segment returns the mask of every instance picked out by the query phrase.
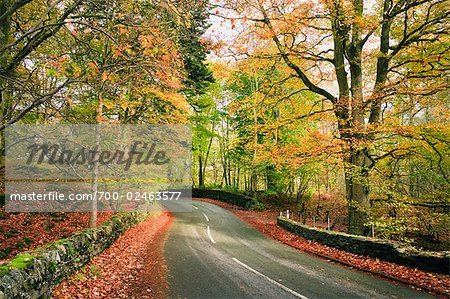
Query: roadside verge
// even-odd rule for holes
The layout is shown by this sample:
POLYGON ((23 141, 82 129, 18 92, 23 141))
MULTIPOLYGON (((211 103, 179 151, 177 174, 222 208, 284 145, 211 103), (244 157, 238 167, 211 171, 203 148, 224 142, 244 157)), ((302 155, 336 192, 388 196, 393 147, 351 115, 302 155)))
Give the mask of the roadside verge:
POLYGON ((56 287, 52 294, 52 298, 57 299, 76 298, 80 299, 119 298, 137 298, 144 299, 155 298, 162 299, 167 297, 166 265, 163 252, 165 240, 173 218, 169 212, 163 212, 149 218, 128 230, 107 249, 69 277, 56 287))
POLYGON ((62 280, 87 263, 94 257, 102 252, 107 248, 128 229, 148 218, 152 214, 148 213, 120 213, 110 219, 97 228, 80 231, 68 238, 56 241, 17 256, 7 264, 0 267, 0 299, 9 298, 47 298, 51 293, 55 286, 62 280))

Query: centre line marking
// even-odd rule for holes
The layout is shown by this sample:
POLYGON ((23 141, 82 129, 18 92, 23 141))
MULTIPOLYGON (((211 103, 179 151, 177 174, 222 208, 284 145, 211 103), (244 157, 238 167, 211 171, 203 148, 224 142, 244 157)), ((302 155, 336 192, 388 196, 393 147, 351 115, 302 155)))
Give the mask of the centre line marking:
POLYGON ((206 218, 206 222, 207 220, 209 223, 209 219, 207 215, 203 212, 202 212, 204 216, 206 218))
POLYGON ((213 244, 217 244, 216 243, 212 237, 211 233, 210 228, 211 227, 207 226, 207 232, 210 239, 213 244))
POLYGON ((298 298, 305 299, 310 299, 307 297, 302 295, 272 279, 254 269, 235 258, 232 258, 234 261, 248 270, 259 276, 263 277, 264 278, 275 285, 279 287, 285 291, 289 293, 298 298))

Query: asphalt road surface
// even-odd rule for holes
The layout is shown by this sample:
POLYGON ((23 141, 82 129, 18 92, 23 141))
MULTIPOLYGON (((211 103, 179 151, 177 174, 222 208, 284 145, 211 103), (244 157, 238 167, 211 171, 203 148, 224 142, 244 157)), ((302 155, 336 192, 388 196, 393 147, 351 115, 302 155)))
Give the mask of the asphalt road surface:
POLYGON ((429 295, 348 269, 325 261, 297 250, 268 238, 242 221, 229 211, 209 203, 193 201, 194 208, 192 213, 177 213, 167 241, 165 245, 165 255, 168 267, 169 294, 171 298, 315 298, 427 298, 429 295))

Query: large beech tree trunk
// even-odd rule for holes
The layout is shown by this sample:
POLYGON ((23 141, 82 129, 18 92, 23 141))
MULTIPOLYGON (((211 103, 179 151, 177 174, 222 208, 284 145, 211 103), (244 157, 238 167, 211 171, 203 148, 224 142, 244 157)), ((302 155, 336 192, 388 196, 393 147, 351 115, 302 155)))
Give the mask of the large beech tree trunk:
MULTIPOLYGON (((352 100, 350 125, 356 136, 352 136, 350 143, 356 141, 356 149, 350 146, 347 166, 348 164, 351 168, 346 177, 346 194, 348 206, 348 229, 350 234, 369 235, 369 231, 367 224, 370 210, 369 187, 368 174, 369 176, 369 162, 365 152, 363 139, 366 132, 365 116, 364 114, 365 106, 363 90, 362 51, 362 45, 361 41, 362 35, 360 25, 355 22, 351 35, 351 44, 347 51, 349 57, 351 96, 352 100)), ((363 14, 363 0, 353 0, 355 14, 361 18, 363 14)))
POLYGON ((350 155, 347 159, 347 165, 345 171, 346 193, 348 208, 348 232, 352 234, 363 235, 369 235, 370 230, 367 224, 370 209, 369 188, 368 183, 367 158, 363 150, 350 149, 350 155))

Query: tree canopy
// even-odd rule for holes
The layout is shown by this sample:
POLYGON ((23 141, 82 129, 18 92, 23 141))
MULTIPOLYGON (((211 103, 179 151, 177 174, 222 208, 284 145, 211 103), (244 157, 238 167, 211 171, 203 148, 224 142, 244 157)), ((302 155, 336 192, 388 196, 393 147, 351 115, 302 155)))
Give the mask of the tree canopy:
POLYGON ((199 187, 219 187, 243 191, 268 199, 276 205, 289 205, 304 217, 327 217, 336 212, 349 233, 369 235, 375 231, 387 238, 408 239, 420 233, 439 239, 448 221, 448 204, 450 196, 449 55, 449 9, 445 0, 326 0, 314 1, 292 0, 235 0, 213 1, 163 0, 57 0, 51 1, 1 0, 0 8, 0 131, 15 123, 86 123, 155 124, 188 123, 193 127, 193 183, 199 187))

